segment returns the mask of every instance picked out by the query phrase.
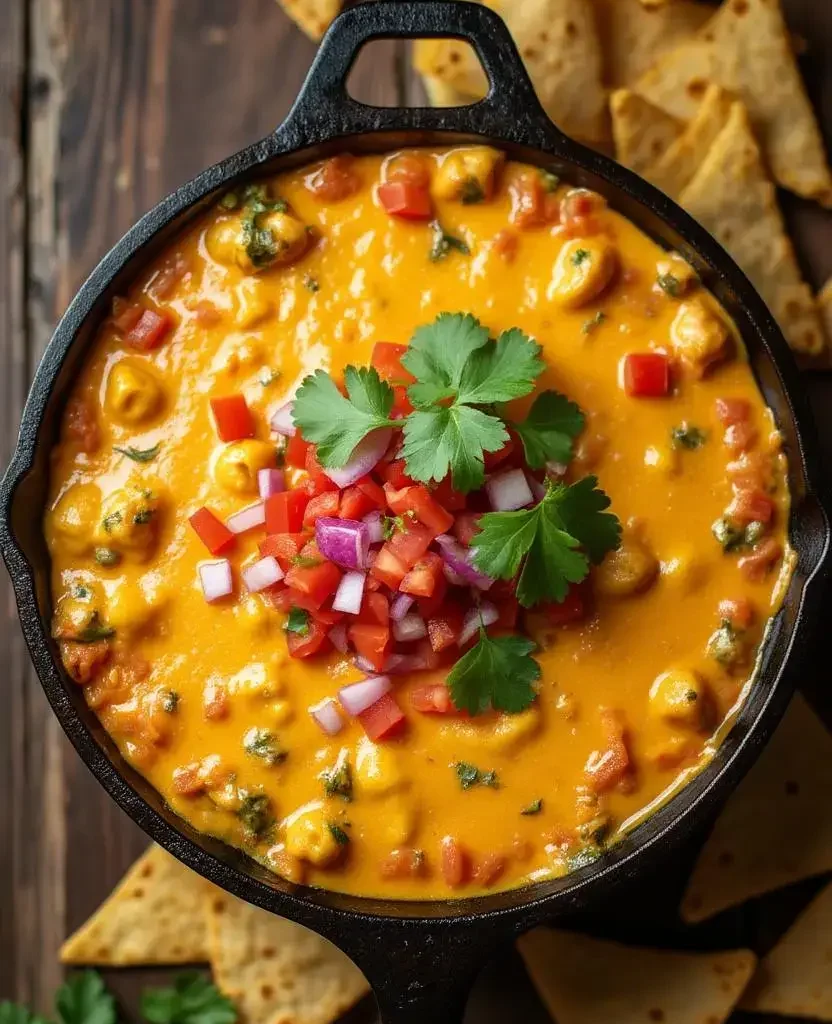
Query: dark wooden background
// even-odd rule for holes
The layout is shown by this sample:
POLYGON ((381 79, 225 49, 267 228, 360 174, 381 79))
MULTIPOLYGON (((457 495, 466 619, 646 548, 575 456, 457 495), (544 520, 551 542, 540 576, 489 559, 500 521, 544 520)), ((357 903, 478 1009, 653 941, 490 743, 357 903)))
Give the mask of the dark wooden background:
MULTIPOLYGON (((0 0, 0 467, 8 461, 29 382, 55 320, 87 273, 123 231, 168 191, 214 161, 265 135, 286 114, 315 50, 272 0, 0 0)), ((55 954, 62 939, 89 915, 146 845, 145 837, 106 796, 75 755, 52 716, 30 665, 17 624, 13 596, 3 577, 0 625, 0 986, 0 997, 21 1000, 47 1012, 63 975, 55 954)), ((639 937, 647 941, 723 945, 753 939, 764 948, 817 886, 811 883, 710 927, 693 939, 676 933, 670 899, 638 902, 639 937)), ((807 45, 802 63, 830 142, 832 138, 832 4, 825 0, 785 0, 792 29, 807 45)), ((469 1008, 469 1024, 548 1021, 517 960, 508 953, 484 975, 469 1008)), ((354 73, 353 92, 358 98, 382 104, 412 102, 421 97, 403 44, 390 42, 368 48, 354 73)), ((787 207, 811 281, 818 287, 832 271, 832 216, 809 204, 789 199, 787 207)), ((161 981, 164 971, 107 971, 128 1017, 135 1016, 136 995, 143 985, 161 981)), ((817 376, 806 380, 832 453, 832 383, 817 376)), ((606 930, 634 917, 624 908, 609 908, 606 930)), ((350 1017, 373 1020, 370 1006, 350 1017)))

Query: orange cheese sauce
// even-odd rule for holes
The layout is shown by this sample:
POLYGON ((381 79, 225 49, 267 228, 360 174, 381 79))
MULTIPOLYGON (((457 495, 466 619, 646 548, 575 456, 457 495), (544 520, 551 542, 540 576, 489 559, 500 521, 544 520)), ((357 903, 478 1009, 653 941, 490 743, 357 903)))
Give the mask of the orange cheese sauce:
MULTIPOLYGON (((767 620, 776 610, 787 561, 788 494, 778 436, 739 345, 731 339, 715 359, 674 339, 674 322, 689 302, 732 331, 714 301, 676 263, 681 294, 675 297, 655 285, 669 256, 617 212, 597 207, 586 224, 566 225, 557 210, 537 225, 513 223, 530 169, 511 164, 489 169, 483 201, 463 203, 444 178, 456 153, 425 152, 435 213, 446 232, 465 241, 469 250, 431 261, 432 227, 387 214, 376 195, 390 157, 358 157, 349 167, 358 189, 336 202, 312 193, 304 170, 281 175, 268 185, 310 229, 302 256, 254 274, 234 256, 240 214, 220 206, 189 228, 133 286, 126 300, 168 315, 173 327, 156 348, 137 349, 112 317, 105 322, 75 385, 54 459, 44 530, 51 553, 56 625, 65 663, 125 755, 195 828, 223 837, 294 880, 359 894, 405 898, 441 898, 562 874, 614 838, 618 829, 711 756, 715 734, 742 697, 767 620), (238 537, 230 552, 235 592, 209 605, 199 585, 198 566, 211 557, 187 521, 204 504, 222 520, 257 500, 256 469, 277 464, 278 443, 268 420, 316 367, 338 375, 347 364, 368 365, 376 341, 404 342, 443 311, 472 313, 493 333, 519 326, 542 346, 547 368, 538 385, 568 394, 588 417, 567 480, 595 472, 622 524, 628 564, 592 570, 592 605, 582 620, 558 627, 540 613, 528 618, 542 672, 538 700, 520 715, 430 715, 412 710, 408 695, 426 674, 394 677, 394 694, 407 718, 399 736, 373 744, 354 718, 332 739, 309 717, 308 708, 363 675, 336 651, 301 660, 289 657, 281 613, 261 594, 246 594, 238 570, 256 556, 262 529, 238 537), (568 309, 558 300, 552 274, 559 253, 577 230, 605 240, 617 262, 613 278, 599 295, 568 309), (725 553, 711 531, 750 475, 775 505, 758 547, 725 553), (672 393, 662 398, 632 398, 622 386, 620 362, 628 353, 667 352, 672 368, 672 393), (256 419, 256 438, 239 449, 219 441, 208 399, 240 392, 256 419), (621 725, 630 765, 625 779, 604 792, 595 790, 587 765, 607 756, 609 711, 621 725), (738 601, 740 624, 733 663, 716 660, 708 643, 726 615, 722 602, 738 601), (694 680, 696 713, 672 708, 653 683, 668 671, 694 680), (255 726, 274 733, 286 758, 273 765, 245 751, 245 736, 255 726), (326 793, 320 774, 343 758, 352 766, 352 800, 326 793), (743 437, 719 421, 718 398, 750 403, 743 437), (455 766, 462 761, 496 773, 500 785, 463 788, 455 766), (256 837, 242 810, 254 795, 273 823, 256 837), (202 782, 193 794, 175 791, 175 772, 199 762, 202 782), (686 424, 702 432, 699 448, 672 442, 672 431, 686 424), (71 640, 90 620, 102 632, 96 643, 71 640), (442 853, 445 837, 454 839, 461 872, 442 853), (159 450, 142 463, 114 449, 159 450), (333 851, 331 823, 350 841, 333 851)), ((550 214, 567 190, 548 199, 550 214)))

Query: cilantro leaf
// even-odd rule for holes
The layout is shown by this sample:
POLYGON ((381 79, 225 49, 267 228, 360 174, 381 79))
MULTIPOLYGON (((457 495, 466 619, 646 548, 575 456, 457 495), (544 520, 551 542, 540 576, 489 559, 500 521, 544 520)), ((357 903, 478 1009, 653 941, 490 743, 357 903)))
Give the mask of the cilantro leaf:
POLYGON ((292 606, 283 627, 284 631, 294 633, 305 637, 309 631, 309 623, 310 617, 308 611, 298 607, 292 606))
POLYGON ((533 641, 519 636, 509 635, 490 638, 481 627, 479 642, 456 663, 447 678, 452 700, 455 706, 474 715, 493 709, 513 713, 525 710, 534 700, 537 695, 534 685, 541 676, 540 665, 530 656, 536 645, 533 641))
POLYGON ((544 363, 540 356, 541 347, 517 327, 502 333, 496 342, 487 344, 474 352, 466 364, 460 377, 457 400, 466 404, 487 404, 507 401, 529 394, 533 389, 536 378, 544 371, 544 363))
POLYGON ((5 1000, 0 1002, 0 1024, 49 1024, 46 1018, 40 1015, 32 1013, 29 1009, 23 1006, 5 1000))
POLYGON ((419 482, 440 481, 451 472, 455 489, 464 493, 480 487, 484 480, 484 452, 499 451, 509 438, 503 422, 496 417, 466 405, 455 405, 448 407, 436 406, 428 410, 417 410, 405 419, 403 453, 408 475, 419 482))
POLYGON ((106 989, 102 978, 96 971, 86 970, 79 973, 71 975, 56 993, 55 1005, 60 1024, 116 1024, 117 1017, 114 997, 106 989))
POLYGON ((480 531, 472 541, 473 563, 477 569, 493 577, 512 579, 522 567, 517 589, 518 600, 525 608, 546 600, 561 602, 565 599, 570 583, 580 582, 588 574, 590 561, 597 563, 620 543, 620 524, 615 516, 605 511, 611 505, 608 496, 597 487, 597 479, 591 475, 572 485, 552 484, 545 498, 531 509, 483 514, 479 521, 480 531))
POLYGON ((238 1014, 231 1000, 222 994, 209 979, 195 972, 188 972, 177 977, 172 987, 145 990, 141 999, 141 1014, 149 1024, 235 1024, 238 1014))
POLYGON ((519 423, 512 423, 513 428, 522 441, 527 462, 532 468, 541 469, 550 460, 568 464, 572 455, 572 442, 584 427, 585 418, 579 407, 564 396, 554 391, 545 391, 536 398, 526 419, 519 423))
POLYGON ((348 366, 345 371, 345 380, 348 397, 342 395, 332 378, 321 369, 304 379, 295 397, 293 408, 293 419, 305 439, 317 445, 317 457, 324 467, 340 467, 346 464, 358 444, 373 430, 394 425, 389 418, 395 396, 390 385, 380 379, 376 370, 372 368, 348 366))
POLYGON ((472 315, 441 313, 432 324, 421 326, 415 331, 410 344, 401 359, 402 364, 417 378, 417 383, 408 387, 408 397, 416 407, 430 406, 441 397, 449 397, 456 393, 470 356, 489 341, 489 332, 472 315))
POLYGON ((124 447, 114 446, 114 450, 136 462, 145 463, 152 461, 159 452, 162 443, 160 442, 150 448, 146 449, 139 449, 132 446, 124 447))

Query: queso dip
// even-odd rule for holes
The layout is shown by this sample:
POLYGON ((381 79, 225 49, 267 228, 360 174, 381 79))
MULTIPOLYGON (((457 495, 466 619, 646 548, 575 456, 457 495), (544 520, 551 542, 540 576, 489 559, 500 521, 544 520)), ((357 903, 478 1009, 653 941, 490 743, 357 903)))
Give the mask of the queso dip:
POLYGON ((682 258, 663 251, 600 198, 484 146, 330 160, 225 194, 115 301, 73 389, 53 458, 45 531, 53 563, 54 632, 65 668, 129 761, 198 829, 222 837, 290 880, 365 895, 401 898, 444 898, 559 876, 590 860, 710 758, 752 676, 758 649, 788 572, 786 467, 780 439, 728 318, 682 258))

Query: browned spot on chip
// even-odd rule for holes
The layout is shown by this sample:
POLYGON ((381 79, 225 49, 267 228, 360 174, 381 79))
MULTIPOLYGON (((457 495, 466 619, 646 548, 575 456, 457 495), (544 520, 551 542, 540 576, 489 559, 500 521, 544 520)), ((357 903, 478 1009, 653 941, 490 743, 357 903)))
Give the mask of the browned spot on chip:
POLYGON ((787 795, 792 796, 797 796, 800 791, 800 787, 798 782, 793 780, 787 780, 785 786, 785 790, 787 795))
POLYGON ((648 1016, 651 1021, 657 1022, 661 1022, 665 1021, 665 1015, 662 1010, 657 1008, 652 1008, 649 1012, 648 1016))
POLYGON ((734 855, 729 851, 722 851, 717 858, 717 863, 722 867, 730 867, 734 862, 734 855))
POLYGON ((708 84, 706 81, 699 79, 693 79, 687 83, 687 92, 690 97, 697 101, 701 100, 704 96, 708 88, 708 84))
POLYGON ((747 14, 749 9, 747 0, 734 0, 733 9, 738 16, 743 16, 747 14))
POLYGON ((260 993, 263 999, 268 1000, 272 998, 274 994, 274 990, 272 986, 268 984, 263 984, 260 988, 260 993))

